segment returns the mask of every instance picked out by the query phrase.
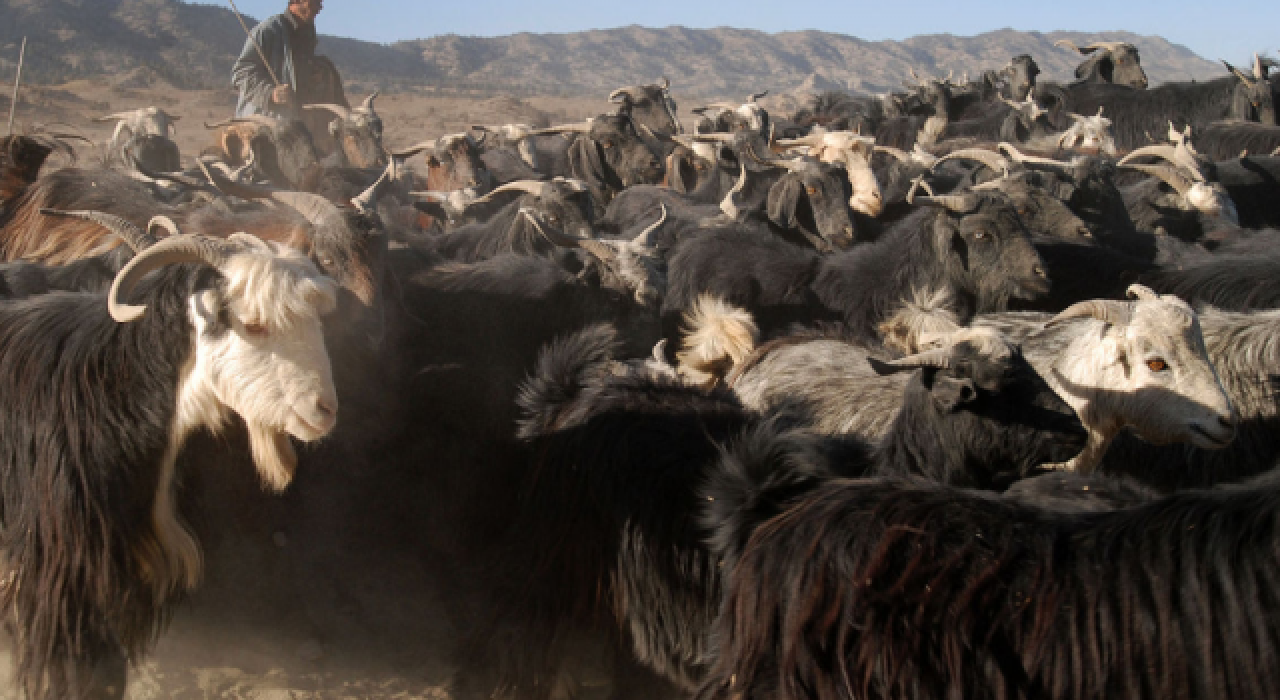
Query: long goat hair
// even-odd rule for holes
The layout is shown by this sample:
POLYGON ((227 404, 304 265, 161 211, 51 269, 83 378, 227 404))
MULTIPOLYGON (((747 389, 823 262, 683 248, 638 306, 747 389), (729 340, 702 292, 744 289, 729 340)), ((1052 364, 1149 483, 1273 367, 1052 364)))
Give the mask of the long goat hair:
MULTIPOLYGON (((1277 565, 1280 481, 1271 475, 1249 485, 1180 494, 1128 509, 1089 513, 1082 509, 1046 510, 1010 498, 925 483, 875 479, 831 481, 816 489, 803 503, 755 528, 739 561, 727 576, 727 593, 717 627, 720 654, 701 697, 794 700, 873 698, 1207 698, 1280 697, 1280 569, 1277 565)), ((744 533, 718 533, 718 542, 742 541, 744 533)), ((753 526, 746 518, 721 517, 728 526, 753 526)))

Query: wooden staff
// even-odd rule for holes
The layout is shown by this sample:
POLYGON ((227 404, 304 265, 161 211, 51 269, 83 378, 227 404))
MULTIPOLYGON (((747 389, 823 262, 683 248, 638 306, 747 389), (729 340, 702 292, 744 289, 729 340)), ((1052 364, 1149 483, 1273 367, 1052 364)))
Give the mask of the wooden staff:
POLYGON ((20 57, 11 100, 11 108, 8 121, 8 135, 12 137, 20 83, 25 59, 25 47, 28 39, 24 36, 21 46, 20 53, 20 57))
POLYGON ((276 87, 280 87, 282 84, 275 74, 262 49, 258 43, 253 37, 251 32, 237 8, 234 0, 228 0, 234 12, 242 27, 258 54, 276 87))

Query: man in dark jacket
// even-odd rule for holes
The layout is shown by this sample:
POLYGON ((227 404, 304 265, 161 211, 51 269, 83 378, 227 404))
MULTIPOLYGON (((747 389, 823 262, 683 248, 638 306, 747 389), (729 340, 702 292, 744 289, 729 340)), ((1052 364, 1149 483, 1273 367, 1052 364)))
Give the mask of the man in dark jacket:
POLYGON ((260 114, 292 119, 301 118, 301 105, 311 102, 305 99, 313 91, 311 83, 315 82, 317 69, 328 62, 315 56, 317 37, 314 20, 323 7, 323 0, 289 0, 286 12, 263 21, 250 32, 270 65, 270 71, 264 64, 253 41, 247 41, 233 69, 232 82, 239 92, 236 116, 260 114))

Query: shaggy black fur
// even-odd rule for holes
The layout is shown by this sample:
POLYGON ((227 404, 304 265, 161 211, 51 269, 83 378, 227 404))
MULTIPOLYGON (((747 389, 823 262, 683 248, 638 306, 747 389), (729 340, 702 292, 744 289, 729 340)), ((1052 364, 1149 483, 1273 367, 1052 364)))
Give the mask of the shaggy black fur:
MULTIPOLYGON (((1007 498, 931 484, 876 479, 832 481, 785 513, 757 526, 736 566, 726 577, 726 598, 716 628, 720 654, 701 697, 792 700, 874 698, 1068 698, 1135 697, 1206 698, 1271 697, 1280 692, 1280 674, 1272 660, 1280 651, 1277 599, 1277 484, 1272 476, 1253 485, 1180 494, 1133 508, 1093 513, 1041 509, 1007 498)), ((721 533, 722 538, 741 542, 742 533, 721 533)))
POLYGON ((854 335, 871 343, 878 339, 877 325, 915 290, 950 289, 964 318, 976 312, 1005 309, 1011 297, 1033 298, 1048 291, 1048 281, 1036 271, 1042 264, 1008 198, 996 193, 983 193, 973 211, 965 214, 923 207, 885 233, 878 241, 825 257, 761 236, 725 230, 688 238, 676 245, 668 260, 668 292, 663 304, 664 331, 676 332, 680 315, 703 293, 713 293, 738 306, 751 310, 763 333, 769 335, 796 321, 839 320, 848 323, 854 335))
POLYGON ((3 490, 3 538, 0 542, 8 578, 0 591, 0 607, 7 611, 6 622, 17 640, 17 676, 28 695, 38 698, 70 698, 91 667, 123 655, 136 662, 161 630, 175 600, 172 595, 155 599, 145 577, 158 547, 151 519, 162 455, 168 443, 180 370, 192 351, 185 301, 195 290, 213 285, 215 273, 205 268, 173 267, 149 278, 138 296, 149 310, 137 323, 121 324, 109 318, 103 294, 51 293, 28 300, 0 304, 0 356, 7 370, 0 378, 0 391, 7 397, 0 420, 0 486, 3 490))

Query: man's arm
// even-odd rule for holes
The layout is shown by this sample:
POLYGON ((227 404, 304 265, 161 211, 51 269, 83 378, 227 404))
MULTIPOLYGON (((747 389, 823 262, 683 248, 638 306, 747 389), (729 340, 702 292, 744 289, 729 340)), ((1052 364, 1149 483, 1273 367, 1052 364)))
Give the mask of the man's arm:
MULTIPOLYGON (((272 96, 276 89, 275 83, 252 42, 247 39, 240 56, 233 67, 232 82, 241 94, 241 102, 254 104, 257 113, 267 113, 273 110, 272 96)), ((277 46, 285 38, 274 28, 271 20, 260 24, 250 32, 266 56, 270 58, 278 53, 277 46)))

